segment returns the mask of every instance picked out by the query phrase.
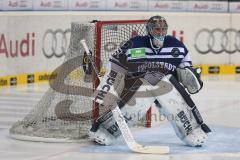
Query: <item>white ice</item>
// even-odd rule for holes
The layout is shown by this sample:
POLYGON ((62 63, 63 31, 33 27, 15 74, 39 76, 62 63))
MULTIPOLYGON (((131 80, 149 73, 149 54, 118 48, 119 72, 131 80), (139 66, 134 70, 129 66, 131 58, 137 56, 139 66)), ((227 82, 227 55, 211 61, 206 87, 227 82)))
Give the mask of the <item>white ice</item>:
POLYGON ((166 155, 139 154, 131 152, 125 144, 122 138, 118 140, 112 146, 98 146, 90 142, 82 144, 80 143, 53 143, 33 142, 21 141, 10 138, 8 134, 9 127, 15 122, 22 119, 38 101, 46 90, 48 85, 33 85, 0 89, 0 160, 80 160, 84 159, 88 160, 92 159, 99 160, 109 160, 111 159, 118 160, 122 159, 127 160, 186 160, 240 160, 240 84, 240 80, 239 76, 208 76, 204 78, 204 89, 197 94, 192 96, 202 115, 206 123, 209 124, 213 132, 210 136, 207 142, 203 147, 195 148, 186 146, 176 137, 174 132, 170 125, 165 121, 155 120, 153 122, 154 127, 147 129, 133 129, 132 131, 137 141, 142 144, 155 145, 166 145, 170 146, 170 153, 166 155))

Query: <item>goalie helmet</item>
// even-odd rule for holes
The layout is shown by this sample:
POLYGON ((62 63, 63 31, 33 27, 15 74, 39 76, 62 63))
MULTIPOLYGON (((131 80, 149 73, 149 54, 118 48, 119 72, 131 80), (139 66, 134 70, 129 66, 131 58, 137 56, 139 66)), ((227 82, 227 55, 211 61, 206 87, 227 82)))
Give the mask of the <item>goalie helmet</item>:
POLYGON ((168 25, 165 18, 164 18, 160 16, 155 16, 151 17, 147 22, 146 27, 147 32, 151 39, 151 44, 153 44, 154 48, 158 48, 162 47, 164 40, 165 37, 167 33, 168 25))

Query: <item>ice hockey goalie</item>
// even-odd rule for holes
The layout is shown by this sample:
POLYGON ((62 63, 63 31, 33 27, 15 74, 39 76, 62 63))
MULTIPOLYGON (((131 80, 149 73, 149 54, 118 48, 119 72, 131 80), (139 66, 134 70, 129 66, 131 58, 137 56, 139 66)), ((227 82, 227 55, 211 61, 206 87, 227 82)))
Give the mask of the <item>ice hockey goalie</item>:
MULTIPOLYGON (((118 106, 121 110, 123 115, 125 115, 125 119, 130 126, 136 124, 138 119, 144 116, 151 105, 155 103, 159 111, 163 114, 168 115, 170 114, 177 118, 170 121, 176 134, 184 143, 190 146, 201 146, 206 140, 211 131, 208 126, 204 123, 198 109, 192 100, 189 94, 197 93, 202 87, 203 83, 200 78, 201 72, 199 68, 193 68, 190 56, 187 49, 184 44, 172 36, 167 35, 168 25, 164 17, 158 16, 152 16, 147 22, 146 27, 147 35, 143 36, 137 36, 130 39, 115 52, 110 59, 110 70, 105 75, 93 96, 96 102, 102 104, 107 101, 111 103, 117 102, 118 106), (152 85, 153 91, 145 90, 147 85, 152 85), (110 93, 118 98, 109 99, 107 96, 110 93), (148 94, 139 95, 139 94, 147 91, 148 94), (163 82, 168 85, 161 85, 163 82), (162 88, 157 87, 162 86, 162 88)), ((100 116, 97 121, 92 127, 89 135, 92 140, 103 145, 110 145, 121 133, 112 115, 111 109, 100 116)))

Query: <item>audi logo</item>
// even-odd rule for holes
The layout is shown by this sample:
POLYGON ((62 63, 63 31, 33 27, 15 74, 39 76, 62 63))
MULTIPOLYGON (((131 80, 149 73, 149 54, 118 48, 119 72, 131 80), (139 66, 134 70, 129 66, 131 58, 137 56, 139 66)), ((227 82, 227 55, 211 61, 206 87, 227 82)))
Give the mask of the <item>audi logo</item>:
POLYGON ((240 52, 240 30, 235 29, 233 28, 225 29, 216 28, 216 29, 209 30, 211 29, 202 29, 199 31, 197 33, 195 37, 194 46, 197 51, 201 54, 206 54, 212 52, 210 53, 218 54, 226 52, 224 53, 232 54, 238 52, 240 52))
POLYGON ((42 51, 45 56, 45 57, 50 58, 54 56, 59 58, 65 55, 66 55, 68 47, 70 40, 70 36, 71 30, 69 29, 64 30, 60 29, 55 30, 49 29, 48 29, 43 36, 42 43, 42 51))

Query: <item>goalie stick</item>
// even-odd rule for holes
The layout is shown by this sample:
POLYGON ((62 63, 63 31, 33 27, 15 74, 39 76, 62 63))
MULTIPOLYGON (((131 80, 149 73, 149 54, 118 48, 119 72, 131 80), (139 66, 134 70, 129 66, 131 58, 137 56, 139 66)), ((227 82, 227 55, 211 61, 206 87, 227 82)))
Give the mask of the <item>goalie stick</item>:
MULTIPOLYGON (((125 141, 127 145, 132 151, 140 153, 157 154, 164 154, 169 153, 169 147, 167 146, 147 146, 138 144, 135 140, 126 122, 124 117, 121 112, 121 111, 118 106, 116 108, 112 109, 113 116, 117 123, 119 127, 125 141)), ((100 74, 99 74, 97 69, 91 58, 90 52, 85 39, 82 39, 80 42, 84 48, 85 51, 89 60, 93 67, 93 68, 98 76, 98 78, 100 78, 100 74)))

